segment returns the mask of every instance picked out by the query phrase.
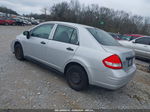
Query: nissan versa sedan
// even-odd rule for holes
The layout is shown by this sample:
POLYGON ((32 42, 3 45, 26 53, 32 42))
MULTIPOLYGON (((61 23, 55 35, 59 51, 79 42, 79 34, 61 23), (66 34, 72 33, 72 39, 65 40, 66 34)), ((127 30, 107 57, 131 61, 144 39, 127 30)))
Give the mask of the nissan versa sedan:
POLYGON ((66 79, 68 83, 71 88, 78 91, 83 90, 88 87, 89 84, 98 86, 114 90, 119 88, 127 84, 133 77, 136 70, 136 67, 134 63, 134 59, 135 55, 133 50, 126 48, 122 47, 116 40, 103 30, 96 28, 88 26, 77 24, 65 22, 60 22, 52 21, 50 22, 43 23, 27 31, 25 31, 21 34, 13 41, 11 45, 11 49, 15 56, 19 60, 23 60, 27 58, 33 59, 65 74, 66 79))
POLYGON ((145 58, 146 59, 150 59, 150 37, 140 37, 131 41, 122 41, 122 40, 118 42, 121 44, 125 47, 130 48, 134 50, 137 57, 145 58))

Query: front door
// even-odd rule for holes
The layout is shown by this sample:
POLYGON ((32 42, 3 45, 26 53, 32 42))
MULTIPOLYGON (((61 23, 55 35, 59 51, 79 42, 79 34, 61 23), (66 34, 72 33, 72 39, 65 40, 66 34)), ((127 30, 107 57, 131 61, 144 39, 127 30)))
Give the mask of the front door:
POLYGON ((41 25, 35 28, 30 31, 30 35, 31 35, 29 39, 27 39, 25 38, 23 42, 24 49, 25 55, 26 55, 33 58, 43 61, 45 60, 46 56, 46 45, 47 47, 49 37, 52 29, 54 25, 50 24, 43 24, 45 25, 41 25))

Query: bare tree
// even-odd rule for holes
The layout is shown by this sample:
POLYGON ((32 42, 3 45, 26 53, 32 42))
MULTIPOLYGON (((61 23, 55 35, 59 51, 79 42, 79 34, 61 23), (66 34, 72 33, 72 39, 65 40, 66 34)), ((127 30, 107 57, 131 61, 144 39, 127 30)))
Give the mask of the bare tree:
POLYGON ((43 8, 42 11, 46 16, 42 15, 39 15, 39 17, 44 19, 47 20, 53 20, 66 21, 71 22, 84 24, 100 28, 110 32, 119 32, 123 34, 126 33, 137 33, 141 34, 150 35, 150 18, 146 18, 136 15, 134 15, 130 13, 126 13, 125 11, 121 11, 115 10, 108 8, 104 7, 100 7, 96 4, 91 4, 93 5, 86 6, 82 4, 77 0, 71 0, 70 2, 66 2, 66 1, 59 3, 55 4, 51 7, 50 8, 50 14, 47 15, 47 8, 43 8))
POLYGON ((41 9, 41 12, 45 15, 47 15, 48 8, 45 7, 41 9))

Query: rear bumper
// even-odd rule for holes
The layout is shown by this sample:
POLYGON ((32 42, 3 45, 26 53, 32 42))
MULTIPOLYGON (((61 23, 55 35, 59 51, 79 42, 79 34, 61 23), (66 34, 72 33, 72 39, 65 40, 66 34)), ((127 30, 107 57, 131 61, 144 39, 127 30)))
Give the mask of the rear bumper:
POLYGON ((105 72, 97 74, 95 74, 93 75, 97 77, 92 79, 94 79, 93 81, 93 85, 99 86, 102 87, 109 89, 115 90, 116 89, 123 87, 125 85, 132 79, 136 72, 136 67, 134 64, 131 69, 130 67, 130 70, 126 71, 122 70, 109 70, 105 72))

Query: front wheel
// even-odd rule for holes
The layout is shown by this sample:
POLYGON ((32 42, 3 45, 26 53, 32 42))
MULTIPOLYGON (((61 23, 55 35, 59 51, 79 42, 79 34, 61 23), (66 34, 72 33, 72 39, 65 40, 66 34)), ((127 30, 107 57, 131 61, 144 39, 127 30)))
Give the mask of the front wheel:
POLYGON ((80 91, 86 89, 88 86, 88 79, 87 75, 85 71, 81 66, 77 65, 73 65, 69 67, 66 72, 66 78, 68 83, 71 88, 77 91, 80 91))
POLYGON ((19 60, 24 60, 23 50, 21 45, 20 44, 16 44, 14 48, 15 53, 14 51, 15 55, 15 57, 19 60))

